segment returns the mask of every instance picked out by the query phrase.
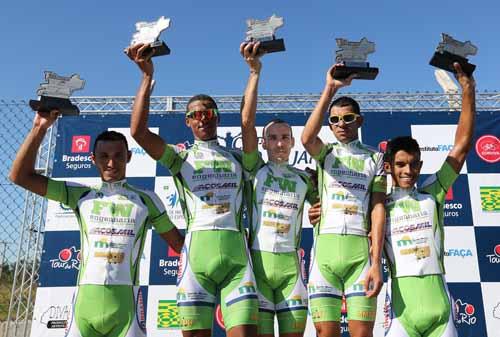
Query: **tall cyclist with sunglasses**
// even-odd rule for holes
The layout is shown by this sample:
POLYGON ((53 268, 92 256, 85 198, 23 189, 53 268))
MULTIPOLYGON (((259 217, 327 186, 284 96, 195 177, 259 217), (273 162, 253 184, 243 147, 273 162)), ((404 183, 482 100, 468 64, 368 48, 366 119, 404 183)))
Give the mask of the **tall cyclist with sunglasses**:
POLYGON ((255 336, 257 332, 258 302, 253 272, 251 266, 242 222, 243 206, 243 172, 241 162, 241 153, 220 146, 217 141, 217 126, 220 119, 215 101, 208 95, 196 95, 188 101, 185 122, 192 132, 195 140, 194 146, 187 150, 178 152, 175 146, 168 144, 159 136, 149 131, 147 124, 150 96, 154 70, 150 55, 146 53, 148 45, 139 44, 128 49, 127 54, 138 65, 142 72, 142 80, 134 102, 131 120, 131 133, 135 140, 145 149, 148 154, 170 170, 177 187, 187 226, 187 232, 181 257, 183 267, 179 270, 177 302, 182 332, 185 337, 211 337, 215 306, 218 293, 226 331, 229 337, 244 336, 255 336))
POLYGON ((380 291, 383 282, 381 272, 381 256, 385 216, 384 204, 386 189, 386 179, 383 167, 383 155, 374 149, 361 143, 358 138, 358 131, 363 121, 358 103, 350 97, 341 97, 331 101, 340 88, 350 85, 355 75, 342 80, 333 79, 332 74, 339 65, 335 65, 327 71, 325 87, 319 100, 304 128, 301 139, 304 146, 310 155, 317 161, 318 171, 318 181, 321 204, 321 214, 320 221, 315 228, 315 241, 312 254, 308 287, 310 312, 319 337, 332 336, 340 336, 340 326, 342 297, 346 298, 348 324, 351 336, 371 336, 376 314, 376 297, 380 291), (328 113, 329 127, 338 141, 326 145, 318 136, 323 123, 325 113, 328 113), (371 231, 371 244, 367 237, 371 231))

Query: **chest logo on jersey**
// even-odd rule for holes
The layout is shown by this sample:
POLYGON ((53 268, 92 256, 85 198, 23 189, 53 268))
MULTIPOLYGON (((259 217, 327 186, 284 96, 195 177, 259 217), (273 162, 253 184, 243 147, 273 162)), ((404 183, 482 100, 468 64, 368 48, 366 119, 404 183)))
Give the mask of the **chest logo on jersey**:
POLYGON ((394 203, 387 206, 387 208, 389 212, 391 217, 396 216, 396 212, 400 212, 404 214, 407 214, 415 212, 420 212, 421 208, 420 203, 416 200, 410 199, 407 199, 403 200, 399 200, 394 203))
POLYGON ((274 228, 278 234, 287 234, 290 230, 291 226, 289 222, 291 217, 280 212, 274 209, 270 209, 263 212, 262 216, 263 216, 262 226, 274 228), (286 222, 279 222, 280 220, 286 222))
POLYGON ((204 173, 204 170, 209 169, 217 173, 223 173, 232 172, 233 170, 233 164, 231 161, 227 160, 195 160, 194 163, 194 174, 200 174, 204 173))
POLYGON ((297 182, 283 177, 276 177, 269 173, 268 173, 265 181, 264 182, 264 186, 268 187, 268 188, 272 187, 273 183, 277 183, 279 187, 280 191, 287 192, 296 192, 296 188, 297 182))
POLYGON ((336 156, 333 160, 331 167, 331 174, 353 175, 364 179, 367 175, 363 173, 365 169, 365 161, 362 159, 356 158, 352 156, 336 156))
POLYGON ((130 203, 116 203, 105 201, 93 200, 93 207, 91 213, 95 215, 102 215, 103 212, 109 211, 108 215, 119 217, 130 217, 134 206, 134 204, 130 203))
POLYGON ((426 237, 416 239, 412 239, 410 236, 406 235, 401 238, 401 239, 397 241, 397 247, 401 247, 400 252, 401 255, 415 255, 418 260, 426 258, 430 256, 430 245, 421 245, 428 241, 426 237), (416 246, 414 247, 407 247, 409 246, 416 246))

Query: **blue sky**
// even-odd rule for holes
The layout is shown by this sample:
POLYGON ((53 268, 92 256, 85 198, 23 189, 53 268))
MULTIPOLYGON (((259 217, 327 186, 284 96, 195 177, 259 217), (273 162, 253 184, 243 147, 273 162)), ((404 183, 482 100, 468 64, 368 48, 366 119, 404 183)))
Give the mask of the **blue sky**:
POLYGON ((440 32, 447 32, 459 40, 470 40, 479 47, 478 55, 472 57, 470 61, 478 66, 475 74, 479 90, 499 90, 500 58, 499 35, 500 31, 499 4, 495 1, 400 1, 295 1, 291 0, 217 1, 174 0, 152 1, 69 1, 65 0, 33 1, 15 1, 2 1, 0 8, 0 28, 3 46, 0 60, 2 99, 27 99, 35 97, 35 90, 43 79, 43 70, 51 70, 63 74, 80 73, 87 83, 85 89, 76 94, 81 96, 134 95, 140 78, 138 69, 127 59, 122 50, 129 43, 136 21, 151 21, 162 15, 172 18, 172 27, 161 35, 172 50, 172 55, 155 59, 157 85, 154 95, 190 95, 201 92, 216 95, 240 95, 246 82, 247 69, 238 52, 239 43, 244 39, 246 18, 264 18, 274 13, 285 18, 285 26, 276 34, 285 39, 286 51, 265 56, 260 91, 264 94, 293 93, 319 93, 323 87, 325 72, 333 61, 336 37, 345 37, 352 40, 365 36, 376 43, 376 53, 369 56, 371 64, 380 68, 379 77, 374 81, 356 81, 349 91, 358 92, 419 91, 440 91, 428 62, 440 38, 440 32))

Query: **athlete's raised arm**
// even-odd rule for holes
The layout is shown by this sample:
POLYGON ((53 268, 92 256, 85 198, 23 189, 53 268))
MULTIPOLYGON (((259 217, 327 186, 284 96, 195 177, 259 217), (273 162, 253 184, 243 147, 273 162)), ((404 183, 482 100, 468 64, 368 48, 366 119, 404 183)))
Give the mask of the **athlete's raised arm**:
POLYGON ((150 97, 152 88, 154 68, 151 58, 151 53, 146 53, 149 45, 140 44, 127 48, 126 52, 129 58, 136 63, 141 71, 142 75, 141 83, 136 95, 132 111, 130 131, 132 136, 140 146, 144 148, 151 157, 156 160, 160 159, 165 150, 165 141, 158 135, 150 131, 147 126, 150 102, 150 97))
POLYGON ((35 169, 35 166, 38 150, 48 129, 56 121, 59 114, 58 110, 53 110, 49 113, 37 112, 34 119, 32 128, 18 151, 10 172, 9 177, 12 182, 32 192, 45 197, 47 193, 48 178, 37 173, 35 169))
POLYGON ((241 123, 242 131, 243 151, 246 153, 251 153, 257 149, 258 145, 258 139, 255 127, 255 121, 257 105, 258 87, 259 78, 262 65, 260 61, 260 55, 257 53, 260 42, 255 43, 252 42, 248 43, 242 43, 240 46, 240 52, 249 67, 250 72, 241 108, 241 123))
POLYGON ((462 89, 462 107, 455 135, 454 145, 446 160, 455 171, 457 173, 459 173, 465 161, 465 159, 472 145, 472 139, 474 131, 474 125, 476 109, 475 106, 475 81, 471 74, 470 77, 465 74, 458 63, 454 63, 455 73, 457 79, 462 89))

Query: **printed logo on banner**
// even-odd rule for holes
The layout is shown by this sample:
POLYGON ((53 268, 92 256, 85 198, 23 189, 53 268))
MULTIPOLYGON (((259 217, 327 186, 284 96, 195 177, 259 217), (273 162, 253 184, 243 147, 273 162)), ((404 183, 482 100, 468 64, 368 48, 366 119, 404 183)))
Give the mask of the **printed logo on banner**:
POLYGON ((180 320, 177 305, 177 300, 158 300, 157 328, 161 330, 166 329, 180 328, 180 320))
POLYGON ((186 226, 185 221, 180 202, 179 194, 176 188, 172 177, 156 177, 155 182, 155 191, 160 198, 163 202, 165 206, 168 215, 171 221, 175 224, 177 228, 185 228, 186 226))
POLYGON ((75 269, 79 270, 80 263, 81 259, 80 249, 75 248, 77 247, 71 246, 73 247, 65 248, 59 251, 58 257, 54 259, 50 259, 51 268, 56 269, 63 269, 68 270, 75 269))
POLYGON ((378 146, 378 150, 381 152, 386 152, 387 147, 388 143, 389 142, 385 140, 380 142, 379 142, 378 146))
POLYGON ((490 254, 486 255, 486 256, 491 264, 500 264, 500 244, 498 244, 494 247, 493 252, 493 254, 490 254))
POLYGON ((498 302, 494 308, 493 311, 493 317, 500 320, 500 302, 498 302))
POLYGON ((485 317, 488 336, 497 336, 500 329, 500 282, 485 282, 481 283, 481 287, 483 298, 485 317))
POLYGON ((215 312, 215 316, 217 324, 221 329, 225 329, 225 327, 222 312, 220 304, 217 304, 215 312))
POLYGON ((476 239, 477 251, 479 263, 481 279, 482 282, 500 282, 500 227, 474 227, 476 239))
POLYGON ((66 305, 52 305, 43 312, 40 318, 40 323, 44 325, 49 329, 66 329, 67 326, 72 314, 72 307, 71 303, 66 305))
POLYGON ((481 208, 483 212, 500 212, 500 186, 480 186, 481 208))
POLYGON ((77 135, 72 137, 72 141, 71 150, 72 153, 86 153, 90 152, 91 136, 89 135, 77 135))
POLYGON ((484 135, 478 139, 475 145, 475 149, 478 156, 484 161, 490 163, 495 163, 500 161, 500 139, 493 135, 484 135))
POLYGON ((486 331, 485 314, 480 283, 447 283, 454 301, 455 321, 459 336, 486 336, 486 331))
POLYGON ((455 320, 457 324, 463 324, 472 325, 476 324, 477 319, 475 315, 475 311, 476 311, 474 306, 475 305, 464 302, 460 299, 455 300, 455 305, 456 315, 455 320))
POLYGON ((172 249, 165 242, 157 233, 153 232, 152 235, 151 257, 150 258, 151 262, 150 269, 150 284, 159 285, 175 285, 177 282, 178 273, 181 267, 180 256, 172 249))

